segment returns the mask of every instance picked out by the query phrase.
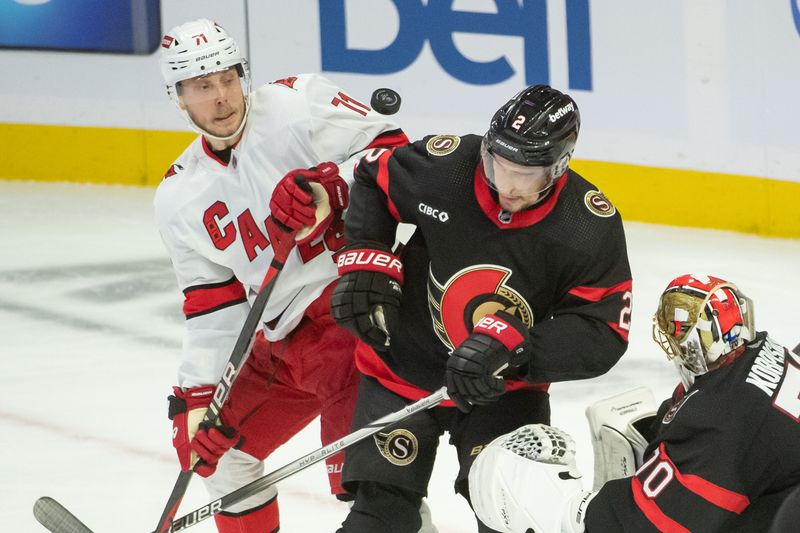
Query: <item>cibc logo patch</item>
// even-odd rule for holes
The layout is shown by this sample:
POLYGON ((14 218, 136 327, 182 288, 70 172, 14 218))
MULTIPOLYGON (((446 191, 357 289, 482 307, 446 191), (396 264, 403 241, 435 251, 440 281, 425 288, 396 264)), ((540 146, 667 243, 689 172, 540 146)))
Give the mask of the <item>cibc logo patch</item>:
POLYGON ((416 436, 408 430, 404 429, 396 429, 388 433, 379 432, 374 437, 376 445, 381 454, 390 462, 395 465, 402 466, 406 466, 415 460, 418 454, 418 442, 416 436))
POLYGON ((433 137, 427 142, 426 147, 427 151, 432 155, 437 156, 443 156, 452 153, 457 148, 460 143, 460 137, 453 135, 438 135, 433 137))
POLYGON ((589 210, 594 214, 601 217, 611 217, 616 213, 616 209, 610 201, 606 198, 604 194, 598 191, 588 191, 584 198, 585 203, 589 210))

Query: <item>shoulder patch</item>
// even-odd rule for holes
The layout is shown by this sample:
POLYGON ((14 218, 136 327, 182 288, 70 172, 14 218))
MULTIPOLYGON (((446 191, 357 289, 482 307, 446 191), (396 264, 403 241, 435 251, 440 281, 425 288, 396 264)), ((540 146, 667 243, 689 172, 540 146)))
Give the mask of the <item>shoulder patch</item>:
POLYGON ((617 212, 615 207, 602 192, 595 190, 591 190, 586 193, 584 197, 584 201, 588 209, 597 216, 606 218, 612 216, 617 212))
POLYGON ((184 167, 178 164, 172 164, 168 170, 164 175, 164 179, 166 179, 175 175, 180 171, 181 171, 185 168, 184 167))
POLYGON ((270 83, 275 84, 283 85, 291 89, 294 89, 294 85, 298 79, 297 76, 292 76, 285 78, 276 80, 270 83))
POLYGON ((426 144, 426 149, 429 154, 436 156, 443 156, 452 153, 459 145, 461 141, 460 137, 455 135, 445 134, 447 135, 437 135, 428 140, 426 144))

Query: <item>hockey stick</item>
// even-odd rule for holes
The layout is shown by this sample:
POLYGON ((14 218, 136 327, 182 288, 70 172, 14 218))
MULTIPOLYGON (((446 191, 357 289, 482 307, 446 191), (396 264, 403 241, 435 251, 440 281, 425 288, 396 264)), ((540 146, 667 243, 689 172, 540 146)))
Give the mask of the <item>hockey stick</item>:
POLYGON ((35 502, 33 510, 35 518, 41 524, 51 532, 62 533, 92 533, 91 530, 58 502, 50 497, 41 497, 35 502))
MULTIPOLYGON (((283 250, 282 257, 274 256, 236 342, 222 376, 214 392, 212 400, 204 415, 203 423, 216 424, 222 407, 228 396, 234 380, 244 365, 253 347, 257 329, 278 277, 289 254, 297 241, 306 237, 330 214, 330 206, 327 200, 327 194, 322 186, 312 182, 311 186, 315 204, 317 204, 315 225, 305 227, 288 238, 292 238, 292 245, 283 250)), ((193 473, 193 469, 181 471, 172 490, 155 531, 159 533, 167 533, 186 492, 193 473)))
MULTIPOLYGON (((257 329, 276 282, 287 258, 274 257, 267 271, 223 372, 222 376, 215 389, 211 402, 204 415, 203 422, 215 423, 236 377, 250 354, 255 338, 257 329)), ((89 529, 60 504, 51 498, 43 496, 34 503, 34 516, 46 528, 55 533, 92 533, 89 529)), ((159 533, 167 533, 182 501, 193 474, 193 470, 181 471, 177 478, 155 531, 159 533)))
MULTIPOLYGON (((168 528, 163 531, 174 532, 183 530, 220 513, 221 511, 262 491, 278 482, 351 446, 380 431, 417 413, 434 407, 448 398, 446 388, 443 387, 435 392, 401 409, 376 420, 336 441, 312 452, 234 491, 167 524, 168 528)), ((53 533, 94 533, 55 499, 43 496, 34 504, 34 513, 38 521, 53 533)), ((161 533, 160 529, 151 533, 161 533)))
POLYGON ((223 510, 260 492, 280 481, 334 454, 339 452, 392 425, 402 421, 417 413, 434 407, 448 398, 445 386, 433 393, 392 413, 386 415, 332 443, 322 447, 228 494, 173 521, 171 531, 175 532, 183 530, 219 513, 223 510))
MULTIPOLYGON (((222 376, 214 392, 212 400, 204 415, 203 421, 215 423, 236 377, 250 353, 262 315, 277 280, 287 258, 279 259, 275 257, 270 265, 264 279, 235 344, 222 376)), ((60 504, 51 498, 43 496, 34 503, 34 515, 38 522, 53 533, 93 533, 85 525, 60 504)), ((186 492, 193 473, 191 469, 179 474, 155 531, 159 533, 169 533, 174 518, 186 492)))
MULTIPOLYGON (((204 423, 215 424, 219 417, 220 411, 227 398, 234 381, 249 355, 255 340, 256 332, 273 289, 286 260, 275 257, 268 268, 258 293, 249 312, 226 365, 222 376, 215 389, 212 400, 205 413, 203 419, 204 423)), ((193 474, 193 469, 180 472, 162 513, 155 531, 159 533, 167 533, 185 494, 193 474)))

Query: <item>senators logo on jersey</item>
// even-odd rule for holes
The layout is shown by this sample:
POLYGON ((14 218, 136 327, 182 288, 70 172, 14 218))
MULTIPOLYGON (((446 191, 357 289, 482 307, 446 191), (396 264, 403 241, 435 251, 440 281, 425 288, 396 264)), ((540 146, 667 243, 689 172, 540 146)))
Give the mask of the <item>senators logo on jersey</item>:
POLYGON ((616 213, 616 209, 613 205, 602 192, 594 190, 587 192, 584 197, 584 201, 588 209, 594 214, 600 217, 611 217, 616 213))
POLYGON ((417 438, 411 431, 406 429, 398 428, 388 433, 382 432, 377 433, 374 438, 377 447, 381 454, 391 463, 398 466, 405 466, 413 462, 417 458, 419 447, 417 438))
POLYGON ((455 274, 444 284, 438 282, 430 270, 428 278, 428 305, 436 335, 451 351, 470 335, 475 324, 484 316, 502 310, 516 316, 529 328, 533 326, 533 313, 530 304, 516 291, 505 283, 513 272, 509 269, 495 265, 482 264, 463 269, 455 274))

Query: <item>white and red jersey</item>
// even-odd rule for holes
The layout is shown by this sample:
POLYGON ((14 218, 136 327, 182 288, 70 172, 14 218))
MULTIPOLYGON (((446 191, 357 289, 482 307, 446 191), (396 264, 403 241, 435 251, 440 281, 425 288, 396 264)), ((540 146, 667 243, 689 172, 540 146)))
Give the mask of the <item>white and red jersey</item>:
MULTIPOLYGON (((252 92, 248 118, 240 142, 232 149, 229 164, 216 157, 200 135, 172 165, 157 190, 154 202, 157 222, 185 298, 183 308, 187 323, 178 378, 181 387, 190 387, 218 381, 273 256, 264 221, 269 215, 269 201, 276 185, 289 170, 309 167, 328 160, 339 164, 341 177, 351 184, 354 166, 365 150, 407 144, 407 138, 397 124, 347 95, 325 78, 311 73, 276 81, 252 92)), ((336 227, 312 243, 296 247, 289 256, 263 315, 265 336, 272 341, 286 337, 300 321, 307 307, 338 274, 331 255, 343 244, 342 227, 336 227)))

